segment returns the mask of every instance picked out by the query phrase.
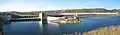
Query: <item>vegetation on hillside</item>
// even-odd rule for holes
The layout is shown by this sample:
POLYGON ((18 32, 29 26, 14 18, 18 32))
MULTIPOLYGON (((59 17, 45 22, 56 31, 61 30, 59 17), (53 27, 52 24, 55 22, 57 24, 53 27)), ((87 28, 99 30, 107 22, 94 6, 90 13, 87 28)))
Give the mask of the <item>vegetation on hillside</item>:
POLYGON ((102 8, 96 8, 94 9, 73 9, 61 10, 57 10, 57 12, 69 12, 67 13, 72 12, 76 13, 81 12, 89 12, 87 13, 96 12, 112 12, 110 13, 115 12, 120 12, 120 10, 116 9, 109 10, 102 8))
POLYGON ((115 25, 108 27, 104 27, 94 30, 82 33, 84 34, 82 35, 119 35, 120 33, 120 26, 113 26, 115 25))

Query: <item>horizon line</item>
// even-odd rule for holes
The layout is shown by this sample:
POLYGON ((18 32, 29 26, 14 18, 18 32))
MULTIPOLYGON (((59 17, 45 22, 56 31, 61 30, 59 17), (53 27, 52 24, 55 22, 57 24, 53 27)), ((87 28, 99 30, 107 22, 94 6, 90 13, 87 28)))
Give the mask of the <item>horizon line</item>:
MULTIPOLYGON (((17 11, 13 10, 13 11, 18 12, 27 12, 38 11, 51 11, 62 10, 67 10, 78 9, 100 9, 98 8, 72 8, 70 9, 57 9, 51 10, 53 9, 49 10, 37 10, 25 11, 17 11)), ((112 9, 108 8, 99 8, 102 9, 110 10, 117 9, 115 10, 120 10, 120 8, 110 8, 112 9)), ((0 11, 1 12, 11 12, 9 11, 0 11)), ((12 11, 12 10, 11 9, 11 11, 12 11)))

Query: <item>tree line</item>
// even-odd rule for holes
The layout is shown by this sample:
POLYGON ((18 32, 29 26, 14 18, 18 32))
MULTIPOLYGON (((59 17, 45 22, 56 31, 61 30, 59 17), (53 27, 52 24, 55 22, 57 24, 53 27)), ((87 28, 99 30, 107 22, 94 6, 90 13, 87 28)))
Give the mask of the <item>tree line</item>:
POLYGON ((57 12, 61 12, 65 13, 63 12, 72 13, 83 13, 81 12, 85 13, 84 12, 90 13, 97 12, 110 13, 116 12, 120 12, 120 10, 119 9, 115 9, 109 10, 102 8, 103 9, 99 8, 95 8, 97 9, 72 9, 60 10, 55 11, 57 12))

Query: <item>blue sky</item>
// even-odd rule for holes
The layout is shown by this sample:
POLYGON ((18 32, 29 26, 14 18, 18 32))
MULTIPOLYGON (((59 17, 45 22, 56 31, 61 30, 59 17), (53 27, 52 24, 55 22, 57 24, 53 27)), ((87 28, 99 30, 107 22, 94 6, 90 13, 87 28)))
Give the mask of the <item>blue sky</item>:
POLYGON ((120 0, 0 0, 0 11, 22 11, 20 12, 24 11, 22 12, 27 11, 39 11, 43 10, 41 11, 46 10, 53 10, 66 9, 76 9, 89 8, 101 8, 112 9, 117 8, 115 9, 120 9, 120 0))

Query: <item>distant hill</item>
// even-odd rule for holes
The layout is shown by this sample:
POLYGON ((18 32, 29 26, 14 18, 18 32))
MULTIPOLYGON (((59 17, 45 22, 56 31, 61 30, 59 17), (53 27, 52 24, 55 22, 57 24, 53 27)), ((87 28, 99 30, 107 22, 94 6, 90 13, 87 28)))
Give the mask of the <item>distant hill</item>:
POLYGON ((86 12, 90 13, 95 12, 112 12, 110 13, 115 12, 120 12, 120 10, 119 9, 115 9, 109 10, 102 8, 95 8, 93 9, 72 9, 60 10, 55 11, 58 12, 68 12, 66 13, 74 12, 75 13, 86 12))

